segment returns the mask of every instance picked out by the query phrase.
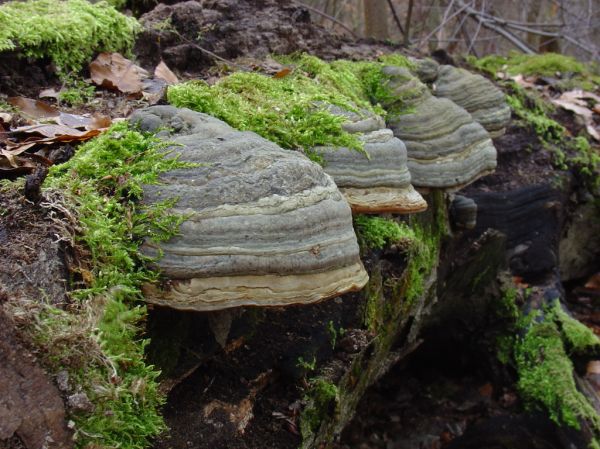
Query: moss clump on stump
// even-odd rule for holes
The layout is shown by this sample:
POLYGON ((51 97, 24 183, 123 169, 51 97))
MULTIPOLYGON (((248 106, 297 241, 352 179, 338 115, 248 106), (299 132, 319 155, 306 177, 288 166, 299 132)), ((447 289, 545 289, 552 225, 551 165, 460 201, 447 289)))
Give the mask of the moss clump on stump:
POLYGON ((37 316, 35 326, 25 330, 40 349, 41 360, 51 372, 67 371, 76 390, 84 392, 93 404, 93 410, 71 412, 77 447, 141 449, 147 446, 152 438, 165 428, 159 410, 163 400, 158 391, 157 377, 160 372, 145 362, 144 349, 148 342, 142 338, 142 323, 146 316, 146 309, 142 302, 141 283, 156 278, 156 274, 147 269, 138 248, 144 237, 162 241, 174 235, 183 218, 169 215, 167 203, 141 209, 135 202, 141 197, 143 184, 157 182, 158 175, 165 171, 190 166, 173 159, 164 159, 164 150, 167 144, 151 136, 130 129, 128 123, 119 123, 97 138, 83 145, 69 162, 52 168, 47 182, 49 187, 46 194, 59 191, 64 201, 63 207, 77 222, 80 231, 74 237, 75 244, 88 256, 82 260, 79 271, 85 286, 70 293, 74 300, 68 308, 62 309, 45 304, 37 316))
MULTIPOLYGON (((303 55, 295 57, 281 58, 286 63, 293 64, 296 68, 286 76, 276 78, 257 73, 237 72, 220 79, 213 86, 199 80, 169 87, 167 96, 170 103, 178 107, 186 107, 218 117, 237 129, 244 131, 253 131, 287 149, 304 151, 313 161, 322 162, 321 158, 311 150, 317 146, 344 147, 362 151, 363 143, 355 136, 341 129, 346 118, 331 113, 328 108, 332 105, 360 114, 384 114, 383 110, 376 103, 386 96, 385 78, 381 71, 383 62, 359 62, 339 61, 327 63, 315 57, 303 55)), ((399 55, 393 60, 401 60, 399 55)))
POLYGON ((64 75, 70 71, 79 71, 97 52, 106 51, 110 52, 115 51, 127 52, 132 48, 135 35, 141 28, 136 19, 124 15, 104 1, 93 4, 85 0, 28 0, 23 2, 19 1, 11 1, 0 5, 0 51, 15 51, 27 57, 42 58, 47 57, 51 59, 60 73, 64 75))
POLYGON ((537 310, 525 315, 519 310, 516 304, 517 295, 515 288, 507 288, 497 313, 499 318, 508 320, 506 333, 499 337, 497 343, 498 357, 501 363, 514 365, 518 374, 517 386, 523 400, 528 408, 542 408, 558 424, 580 429, 582 420, 587 422, 593 430, 596 438, 600 437, 600 418, 593 407, 577 388, 574 376, 574 367, 570 356, 585 357, 589 358, 597 354, 600 349, 600 341, 592 331, 566 313, 562 308, 558 300, 541 310, 537 310))

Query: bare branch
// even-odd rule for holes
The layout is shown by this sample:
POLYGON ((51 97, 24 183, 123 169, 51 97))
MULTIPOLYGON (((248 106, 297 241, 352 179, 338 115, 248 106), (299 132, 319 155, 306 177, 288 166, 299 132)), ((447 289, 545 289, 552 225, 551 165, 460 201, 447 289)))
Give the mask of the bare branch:
POLYGON ((409 0, 408 9, 405 24, 405 28, 404 43, 407 47, 408 46, 410 42, 410 29, 412 12, 413 8, 414 0, 409 0))
POLYGON ((400 21, 394 6, 392 0, 387 0, 388 4, 393 16, 395 22, 400 32, 405 38, 406 40, 406 35, 400 21))
POLYGON ((304 7, 313 12, 329 20, 338 25, 350 33, 353 37, 357 37, 356 33, 349 27, 345 24, 334 17, 326 13, 306 4, 296 0, 293 1, 298 5, 304 7))

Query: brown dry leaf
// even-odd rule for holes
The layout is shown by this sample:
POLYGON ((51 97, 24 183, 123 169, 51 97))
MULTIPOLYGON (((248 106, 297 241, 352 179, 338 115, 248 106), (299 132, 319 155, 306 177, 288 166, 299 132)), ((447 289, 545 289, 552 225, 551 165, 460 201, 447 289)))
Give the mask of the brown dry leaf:
POLYGON ((36 125, 29 127, 24 127, 18 128, 21 132, 30 133, 37 133, 47 137, 43 138, 31 138, 16 144, 7 145, 6 151, 14 155, 18 155, 23 153, 27 150, 37 145, 50 145, 59 142, 67 143, 76 141, 81 142, 88 140, 100 134, 105 129, 94 129, 81 131, 60 125, 36 125), (22 128, 32 128, 30 130, 22 128))
POLYGON ((50 138, 61 136, 67 136, 78 137, 82 136, 87 132, 78 130, 69 126, 58 124, 38 124, 36 125, 24 126, 13 129, 12 132, 15 133, 38 134, 45 137, 50 138))
POLYGON ((112 122, 109 117, 102 114, 96 113, 91 116, 85 116, 61 112, 59 117, 55 120, 57 124, 66 126, 72 128, 79 128, 88 130, 108 128, 112 122))
POLYGON ((596 273, 589 278, 584 287, 587 289, 594 290, 600 290, 600 273, 596 273))
POLYGON ((169 85, 178 84, 179 82, 177 77, 162 60, 161 60, 155 69, 154 73, 154 77, 165 81, 169 85))
POLYGON ((491 398, 493 394, 493 387, 491 383, 486 383, 478 389, 480 395, 486 397, 491 398))
POLYGON ((289 68, 283 68, 283 69, 277 72, 273 75, 273 78, 280 79, 278 78, 282 78, 290 74, 293 71, 289 68))
POLYGON ((590 361, 587 366, 586 373, 589 374, 600 374, 600 361, 596 360, 592 361, 590 361))
POLYGON ((50 88, 48 88, 41 91, 38 96, 40 98, 51 98, 58 99, 60 93, 55 90, 56 89, 50 88))
POLYGON ((596 128, 593 119, 593 111, 587 107, 587 103, 583 102, 586 106, 581 105, 581 98, 586 98, 574 93, 577 91, 564 92, 558 99, 551 99, 552 103, 565 109, 573 112, 583 118, 587 131, 595 140, 600 141, 600 134, 596 128))
POLYGON ((594 105, 593 110, 595 113, 600 114, 600 103, 598 103, 594 105))
POLYGON ((513 276, 513 281, 516 286, 520 288, 528 288, 529 286, 530 285, 524 282, 523 283, 523 278, 520 276, 513 276))
POLYGON ((129 94, 140 94, 143 89, 143 80, 148 75, 147 71, 135 64, 118 53, 101 53, 89 66, 92 81, 97 85, 129 94))
POLYGON ((538 80, 537 79, 536 77, 529 77, 525 78, 522 74, 519 74, 510 78, 521 87, 534 89, 536 88, 536 84, 534 83, 538 80))
POLYGON ((45 102, 24 97, 9 97, 8 102, 19 109, 25 114, 33 118, 37 119, 55 117, 60 114, 58 110, 49 104, 45 102))
POLYGON ((15 168, 19 167, 16 160, 16 156, 4 149, 0 149, 0 154, 5 157, 8 161, 11 167, 15 168))
POLYGON ((30 160, 16 156, 11 160, 7 156, 3 157, 0 157, 0 179, 11 179, 31 173, 36 167, 36 163, 30 160))

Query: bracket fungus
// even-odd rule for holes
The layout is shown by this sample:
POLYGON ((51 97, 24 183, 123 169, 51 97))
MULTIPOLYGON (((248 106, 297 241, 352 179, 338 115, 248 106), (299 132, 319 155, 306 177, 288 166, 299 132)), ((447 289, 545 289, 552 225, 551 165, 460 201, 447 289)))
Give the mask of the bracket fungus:
POLYGON ((168 106, 156 106, 135 112, 130 119, 147 132, 170 127, 175 133, 167 139, 173 143, 167 157, 178 157, 183 161, 198 164, 191 168, 173 170, 160 175, 160 184, 144 186, 144 203, 154 203, 176 198, 177 202, 171 212, 185 216, 177 237, 159 244, 146 241, 141 250, 150 257, 162 256, 154 264, 168 281, 164 290, 153 284, 145 285, 144 292, 146 300, 151 303, 186 310, 209 311, 244 306, 281 306, 290 304, 315 302, 362 288, 369 278, 359 258, 359 249, 352 225, 351 210, 331 178, 317 165, 298 152, 287 151, 254 133, 237 131, 218 119, 204 114, 168 106))
POLYGON ((411 179, 407 164, 407 154, 405 144, 393 135, 392 131, 385 128, 384 118, 364 111, 361 115, 333 106, 328 109, 334 114, 343 116, 348 120, 341 126, 346 132, 359 134, 360 139, 364 144, 364 152, 342 147, 318 147, 314 149, 316 153, 321 155, 325 162, 325 171, 332 176, 349 203, 354 213, 399 213, 403 214, 421 212, 427 208, 427 204, 423 198, 410 183, 411 179))
POLYGON ((425 85, 404 68, 389 65, 383 69, 389 80, 387 86, 391 98, 384 105, 389 111, 388 124, 396 136, 406 144, 408 155, 408 165, 414 186, 422 187, 443 188, 449 191, 456 191, 482 176, 492 173, 496 166, 496 150, 487 131, 471 117, 469 113, 448 99, 433 97, 425 85))
POLYGON ((503 92, 488 79, 480 75, 472 73, 466 70, 448 65, 442 65, 439 69, 434 91, 435 95, 439 97, 448 98, 471 114, 474 119, 478 122, 489 132, 492 137, 497 137, 503 134, 505 128, 510 121, 511 111, 505 99, 503 92))

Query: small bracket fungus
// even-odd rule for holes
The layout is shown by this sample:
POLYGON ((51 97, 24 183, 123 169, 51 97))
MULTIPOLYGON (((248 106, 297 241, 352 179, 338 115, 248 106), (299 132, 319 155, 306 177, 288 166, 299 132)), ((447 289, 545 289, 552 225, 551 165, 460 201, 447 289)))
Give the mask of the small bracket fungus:
POLYGON ((425 83, 430 83, 434 82, 437 78, 440 65, 434 60, 430 58, 419 59, 417 58, 409 58, 410 62, 414 65, 413 71, 420 80, 425 83))
POLYGON ((344 130, 351 133, 360 133, 360 138, 364 143, 364 152, 346 148, 324 147, 315 148, 315 152, 321 155, 325 162, 325 171, 332 176, 349 203, 354 213, 414 213, 424 211, 427 207, 427 203, 411 184, 410 174, 407 165, 407 152, 403 142, 393 136, 393 131, 386 129, 384 119, 365 111, 362 115, 333 107, 329 108, 332 113, 345 116, 349 120, 341 126, 344 130))
POLYGON ((298 152, 284 150, 275 144, 251 132, 238 132, 213 116, 168 106, 156 106, 133 113, 131 120, 146 130, 153 131, 162 127, 174 129, 175 133, 168 139, 174 143, 167 157, 179 157, 182 161, 197 163, 196 167, 170 171, 160 176, 161 184, 144 186, 144 202, 151 203, 178 199, 171 212, 187 217, 179 229, 180 235, 164 243, 145 242, 141 250, 148 256, 159 257, 155 265, 169 281, 165 291, 154 285, 145 285, 144 294, 148 302, 179 309, 205 311, 244 306, 281 306, 290 304, 315 302, 362 288, 369 278, 359 258, 359 249, 352 225, 351 210, 331 178, 317 165, 298 152))
POLYGON ((473 199, 460 195, 455 195, 452 199, 450 207, 450 215, 452 223, 457 229, 473 229, 476 227, 477 217, 477 205, 473 199))
POLYGON ((456 191, 480 177, 493 172, 496 166, 496 150, 486 130, 472 118, 469 113, 448 99, 433 97, 425 86, 405 68, 390 66, 383 69, 389 80, 387 85, 392 99, 383 105, 389 110, 388 124, 396 136, 406 144, 408 155, 408 165, 414 186, 422 187, 443 188, 449 191, 456 191))
POLYGON ((497 137, 503 134, 505 128, 510 120, 511 113, 510 108, 506 102, 503 92, 489 80, 481 75, 475 74, 463 69, 447 65, 441 65, 439 71, 434 92, 436 96, 450 99, 471 114, 474 119, 478 122, 489 132, 492 137, 497 137))

